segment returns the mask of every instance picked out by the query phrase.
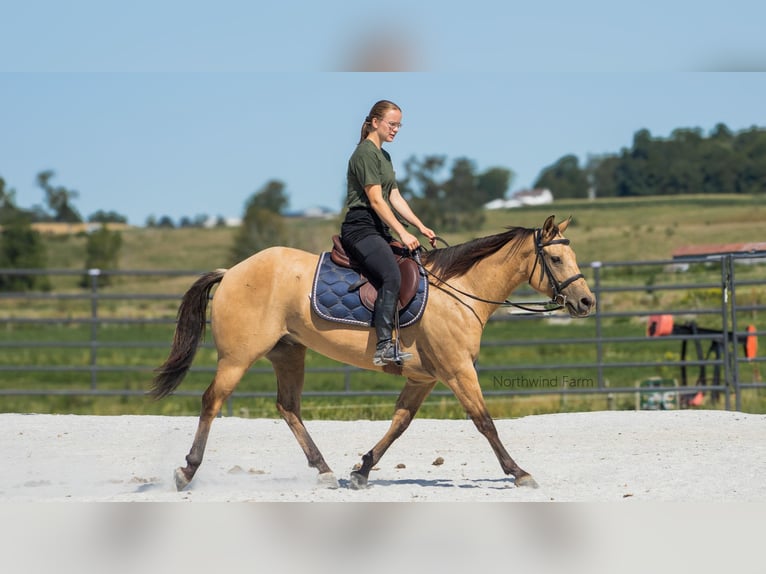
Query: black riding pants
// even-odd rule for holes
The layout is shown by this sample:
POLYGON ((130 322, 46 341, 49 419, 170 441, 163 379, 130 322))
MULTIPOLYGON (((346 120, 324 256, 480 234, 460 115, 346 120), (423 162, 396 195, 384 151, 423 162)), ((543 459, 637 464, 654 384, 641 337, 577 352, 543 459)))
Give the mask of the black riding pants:
POLYGON ((396 258, 387 240, 379 235, 369 235, 352 244, 348 245, 344 242, 344 247, 347 251, 363 268, 366 274, 373 284, 378 288, 379 292, 384 290, 392 292, 398 297, 401 284, 401 277, 396 258))

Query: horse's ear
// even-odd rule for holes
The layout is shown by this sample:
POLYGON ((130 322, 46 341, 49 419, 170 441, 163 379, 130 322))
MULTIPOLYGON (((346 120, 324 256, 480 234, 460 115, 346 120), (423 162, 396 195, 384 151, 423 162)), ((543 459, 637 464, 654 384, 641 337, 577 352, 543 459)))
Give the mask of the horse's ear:
POLYGON ((557 227, 554 221, 554 215, 550 215, 545 221, 542 228, 542 236, 547 240, 551 239, 556 235, 557 231, 557 227))
POLYGON ((558 228, 560 233, 563 234, 571 222, 572 218, 571 214, 569 217, 558 224, 558 228))

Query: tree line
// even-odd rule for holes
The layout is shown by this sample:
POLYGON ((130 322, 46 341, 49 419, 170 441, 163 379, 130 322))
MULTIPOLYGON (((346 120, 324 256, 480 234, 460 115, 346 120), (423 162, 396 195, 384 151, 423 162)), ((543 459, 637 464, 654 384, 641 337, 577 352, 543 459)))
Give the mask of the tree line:
POLYGON ((766 128, 754 127, 734 133, 724 124, 720 123, 706 136, 700 128, 674 130, 668 138, 653 138, 649 130, 643 129, 635 132, 631 147, 622 149, 619 153, 590 157, 582 166, 575 155, 566 155, 543 170, 535 183, 535 188, 549 188, 556 198, 617 197, 694 194, 757 194, 766 192, 766 128))
MULTIPOLYGON (((85 221, 74 205, 74 200, 80 195, 77 191, 61 185, 54 185, 51 180, 55 177, 55 172, 51 170, 44 170, 37 174, 36 180, 37 184, 44 192, 45 206, 36 205, 27 209, 17 206, 15 196, 15 190, 7 185, 5 180, 0 176, 0 225, 22 221, 35 222, 80 223, 85 221)), ((94 223, 127 223, 127 218, 113 211, 98 210, 88 217, 88 221, 94 223)))
MULTIPOLYGON (((77 192, 60 185, 54 186, 51 180, 55 175, 53 171, 47 170, 37 174, 37 184, 43 190, 47 209, 37 205, 30 209, 24 209, 17 206, 15 200, 15 190, 7 186, 5 180, 0 176, 0 225, 2 229, 0 236, 0 269, 47 269, 47 255, 41 234, 32 228, 32 223, 46 222, 65 223, 83 223, 83 218, 73 204, 73 200, 79 196, 77 192)), ((125 223, 127 219, 114 212, 107 212, 100 210, 90 216, 90 223, 101 223, 101 227, 88 234, 84 256, 84 269, 116 269, 123 238, 119 232, 108 229, 107 223, 125 223)), ((0 274, 0 291, 50 290, 50 282, 44 274, 0 274)), ((80 279, 80 287, 88 288, 92 280, 86 271, 80 279)), ((111 278, 107 275, 98 275, 95 280, 102 286, 109 285, 111 278)))
MULTIPOLYGON (((706 136, 701 128, 678 128, 667 138, 653 137, 647 128, 635 132, 631 146, 612 154, 592 155, 583 163, 573 154, 565 155, 543 169, 532 187, 550 189, 556 198, 619 197, 688 194, 762 193, 766 188, 766 129, 759 126, 733 133, 724 123, 719 123, 706 136)), ((428 155, 421 158, 412 155, 404 164, 405 174, 399 174, 400 191, 433 225, 449 229, 476 228, 482 223, 482 206, 490 200, 504 197, 513 182, 514 172, 504 167, 494 167, 478 173, 474 160, 466 158, 455 159, 450 166, 444 155, 428 155)), ((73 204, 79 192, 51 182, 56 174, 50 169, 37 174, 37 183, 44 193, 45 207, 36 205, 26 210, 15 204, 15 193, 0 176, 0 225, 20 219, 36 222, 56 222, 79 223, 85 221, 73 204)), ((167 215, 159 217, 150 215, 145 223, 149 227, 200 227, 208 220, 208 216, 181 217, 177 223, 167 215)), ((127 223, 127 218, 114 211, 99 210, 88 217, 90 223, 127 223)), ((272 179, 264 188, 274 185, 285 187, 279 179, 272 179)))
MULTIPOLYGON (((678 128, 667 138, 655 138, 645 129, 635 132, 631 146, 617 153, 589 157, 583 166, 575 155, 565 155, 541 171, 533 187, 550 189, 555 198, 622 197, 657 195, 724 193, 756 194, 766 192, 766 128, 755 127, 735 133, 719 123, 707 136, 698 128, 678 128)), ((408 158, 398 178, 400 191, 423 220, 443 231, 476 230, 484 223, 484 204, 505 197, 513 182, 515 173, 506 167, 493 167, 479 172, 473 160, 463 157, 450 161, 443 154, 408 158)), ((76 223, 84 221, 74 205, 78 192, 52 183, 54 172, 49 170, 38 173, 37 182, 44 193, 46 208, 20 209, 15 203, 15 193, 0 176, 0 268, 46 268, 45 251, 40 235, 31 228, 30 223, 47 221, 76 223)), ((241 224, 235 235, 230 253, 231 264, 271 245, 296 245, 295 236, 287 233, 285 211, 290 201, 284 182, 272 178, 247 200, 241 224)), ((117 269, 122 236, 103 225, 100 230, 88 234, 85 268, 117 269)), ((48 284, 43 276, 0 275, 0 290, 44 289, 48 284)), ((126 223, 127 219, 112 211, 99 210, 88 218, 91 223, 126 223)), ((146 226, 176 227, 168 216, 157 218, 150 215, 146 226)), ((177 226, 203 226, 208 217, 182 218, 177 226)), ((108 276, 100 276, 101 285, 108 283, 108 276)), ((90 285, 90 279, 83 277, 82 287, 90 285)))

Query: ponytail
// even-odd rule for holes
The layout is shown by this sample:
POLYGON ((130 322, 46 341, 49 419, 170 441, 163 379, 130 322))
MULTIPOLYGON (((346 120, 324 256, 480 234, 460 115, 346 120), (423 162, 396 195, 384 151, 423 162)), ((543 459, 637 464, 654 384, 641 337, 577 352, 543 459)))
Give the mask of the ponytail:
POLYGON ((365 119, 363 125, 362 123, 360 139, 358 143, 362 143, 367 137, 372 130, 371 118, 369 114, 365 119))

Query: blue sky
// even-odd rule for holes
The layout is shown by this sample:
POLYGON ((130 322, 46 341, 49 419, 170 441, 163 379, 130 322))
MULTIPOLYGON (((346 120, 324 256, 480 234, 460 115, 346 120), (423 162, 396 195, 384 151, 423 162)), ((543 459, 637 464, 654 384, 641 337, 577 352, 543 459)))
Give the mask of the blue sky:
POLYGON ((728 0, 724 2, 700 2, 696 0, 644 0, 637 2, 594 0, 533 2, 478 0, 455 5, 435 0, 389 0, 385 3, 342 0, 258 2, 247 0, 137 0, 122 3, 112 0, 27 0, 0 4, 0 69, 7 71, 118 71, 122 72, 255 71, 327 71, 343 69, 362 44, 385 43, 388 50, 403 50, 411 55, 411 66, 430 71, 675 71, 766 70, 766 41, 763 34, 766 6, 760 0, 728 0))
POLYGON ((516 173, 512 190, 530 186, 543 168, 570 152, 585 160, 589 154, 615 153, 631 144, 633 134, 642 127, 663 138, 679 127, 698 127, 707 132, 721 121, 734 130, 766 125, 766 52, 762 24, 766 19, 764 3, 735 1, 704 8, 689 2, 647 2, 618 8, 613 2, 547 3, 540 7, 477 1, 458 11, 440 9, 441 3, 356 4, 350 9, 333 0, 320 4, 186 1, 117 3, 76 0, 67 4, 29 0, 0 7, 0 172, 22 208, 42 203, 43 193, 35 184, 36 173, 48 168, 57 172, 51 183, 78 191, 75 205, 85 217, 99 209, 121 212, 134 224, 143 224, 148 216, 241 215, 246 199, 272 178, 284 181, 294 210, 315 205, 338 208, 343 197, 346 162, 358 138, 361 121, 377 98, 393 99, 404 109, 403 129, 389 148, 397 168, 409 157, 436 154, 474 159, 479 170, 501 165, 516 173), (408 73, 349 73, 359 69, 415 71, 408 73))

